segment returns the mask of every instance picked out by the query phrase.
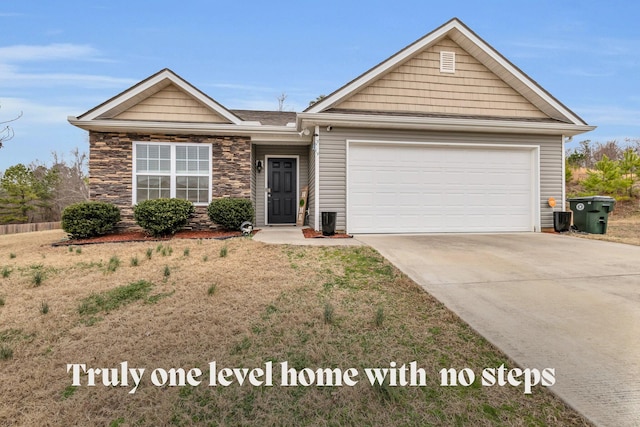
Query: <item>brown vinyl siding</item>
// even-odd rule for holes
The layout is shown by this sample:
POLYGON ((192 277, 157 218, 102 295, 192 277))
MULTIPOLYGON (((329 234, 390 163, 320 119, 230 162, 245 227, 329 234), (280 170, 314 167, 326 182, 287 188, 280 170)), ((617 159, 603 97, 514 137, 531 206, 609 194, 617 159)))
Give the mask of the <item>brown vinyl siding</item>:
POLYGON ((372 83, 333 108, 336 109, 447 114, 537 118, 548 117, 515 90, 449 38, 445 38, 372 83), (440 51, 455 51, 456 70, 454 74, 440 72, 440 51))
POLYGON ((228 123, 228 120, 220 116, 191 96, 185 93, 174 85, 170 85, 160 91, 144 99, 130 108, 114 117, 114 119, 129 120, 160 121, 189 122, 224 123, 228 123))

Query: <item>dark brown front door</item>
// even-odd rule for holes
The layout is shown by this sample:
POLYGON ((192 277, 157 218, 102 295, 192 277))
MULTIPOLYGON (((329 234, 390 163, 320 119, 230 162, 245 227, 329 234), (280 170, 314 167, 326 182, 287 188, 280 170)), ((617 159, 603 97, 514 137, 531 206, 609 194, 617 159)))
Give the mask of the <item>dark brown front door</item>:
POLYGON ((269 158, 267 166, 268 174, 268 224, 293 224, 296 222, 297 180, 297 164, 295 158, 269 158))

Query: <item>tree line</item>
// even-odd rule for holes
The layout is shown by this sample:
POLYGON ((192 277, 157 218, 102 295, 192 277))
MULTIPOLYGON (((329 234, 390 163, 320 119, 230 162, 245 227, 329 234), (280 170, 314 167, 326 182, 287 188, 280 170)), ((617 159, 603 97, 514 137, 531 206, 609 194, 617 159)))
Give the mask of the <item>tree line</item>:
POLYGON ((68 160, 56 152, 52 153, 52 161, 50 165, 37 161, 27 165, 20 163, 7 168, 0 176, 0 224, 59 221, 64 208, 72 203, 87 200, 89 195, 88 186, 87 161, 87 155, 76 149, 71 152, 71 158, 68 160))

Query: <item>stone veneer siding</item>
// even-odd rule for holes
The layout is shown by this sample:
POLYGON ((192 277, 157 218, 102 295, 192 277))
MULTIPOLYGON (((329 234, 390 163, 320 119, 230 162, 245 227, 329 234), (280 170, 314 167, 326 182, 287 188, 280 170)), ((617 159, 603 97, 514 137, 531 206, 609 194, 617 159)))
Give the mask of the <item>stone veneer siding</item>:
MULTIPOLYGON (((118 206, 121 210, 122 221, 116 227, 121 230, 134 227, 138 228, 133 219, 132 202, 132 181, 133 177, 132 162, 132 150, 133 142, 179 142, 212 144, 212 197, 232 197, 251 198, 251 141, 249 137, 225 136, 145 134, 90 131, 89 181, 90 200, 110 202, 118 206)), ((188 227, 194 229, 216 228, 208 218, 205 207, 196 206, 196 214, 192 219, 188 227)))

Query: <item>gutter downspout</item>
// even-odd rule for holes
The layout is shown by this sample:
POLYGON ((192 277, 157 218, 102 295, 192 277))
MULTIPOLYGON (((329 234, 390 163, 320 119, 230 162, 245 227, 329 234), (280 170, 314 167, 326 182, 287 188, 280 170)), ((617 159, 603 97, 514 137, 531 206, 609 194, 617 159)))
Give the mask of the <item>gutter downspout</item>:
POLYGON ((320 139, 319 138, 319 127, 320 126, 316 125, 314 130, 313 141, 313 146, 315 169, 315 174, 314 178, 315 182, 314 189, 314 230, 320 230, 320 186, 320 179, 319 146, 320 139))

